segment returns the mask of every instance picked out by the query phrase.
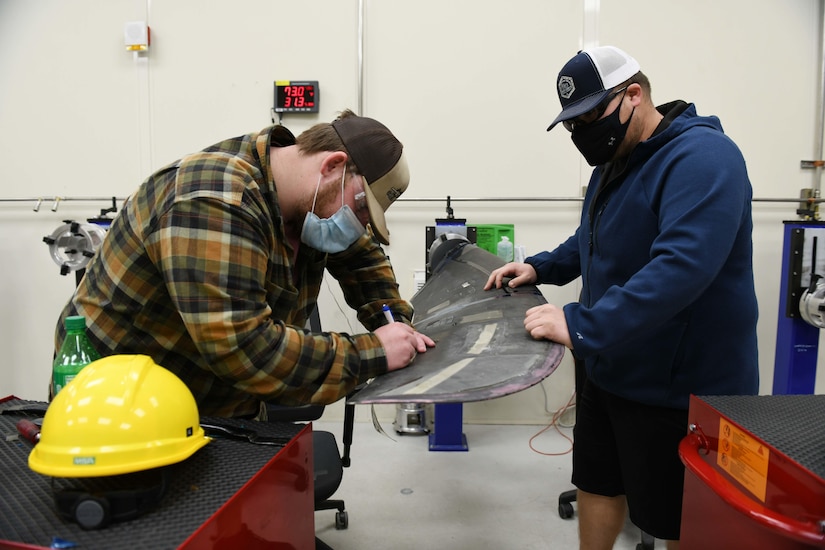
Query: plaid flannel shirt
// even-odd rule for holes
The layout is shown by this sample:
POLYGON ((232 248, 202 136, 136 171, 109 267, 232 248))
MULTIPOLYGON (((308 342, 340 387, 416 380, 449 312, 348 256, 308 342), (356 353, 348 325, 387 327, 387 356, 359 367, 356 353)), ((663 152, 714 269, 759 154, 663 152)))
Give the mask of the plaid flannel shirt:
POLYGON ((358 384, 387 371, 385 351, 374 334, 311 333, 304 328, 317 300, 325 269, 340 283, 346 302, 357 311, 358 318, 370 331, 383 324, 382 304, 389 304, 399 319, 409 323, 413 312, 409 303, 401 299, 392 267, 379 244, 369 232, 345 252, 329 255, 302 245, 293 264, 293 251, 286 239, 270 165, 270 129, 224 141, 158 170, 127 200, 61 316, 56 333, 56 350, 64 337, 63 321, 67 315, 85 315, 90 338, 101 355, 144 354, 182 379, 194 395, 201 415, 240 416, 256 414, 261 400, 286 405, 312 403, 329 404, 347 395, 358 384))

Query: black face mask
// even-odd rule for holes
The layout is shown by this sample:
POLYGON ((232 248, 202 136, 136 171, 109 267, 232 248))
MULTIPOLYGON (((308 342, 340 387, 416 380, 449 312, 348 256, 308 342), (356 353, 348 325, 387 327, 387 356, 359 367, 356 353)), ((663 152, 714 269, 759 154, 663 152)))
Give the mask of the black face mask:
POLYGON ((575 126, 571 134, 571 139, 590 166, 602 165, 612 160, 625 136, 634 112, 634 108, 629 118, 624 124, 620 122, 619 115, 621 104, 608 116, 589 124, 575 126))

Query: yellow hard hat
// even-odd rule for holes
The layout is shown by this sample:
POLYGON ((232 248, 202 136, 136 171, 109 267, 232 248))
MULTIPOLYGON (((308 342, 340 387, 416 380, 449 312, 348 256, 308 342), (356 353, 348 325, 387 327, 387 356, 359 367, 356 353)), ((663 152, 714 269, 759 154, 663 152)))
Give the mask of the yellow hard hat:
POLYGON ((101 477, 142 471, 179 462, 189 457, 210 441, 201 426, 197 406, 191 393, 184 383, 169 371, 154 363, 150 357, 142 355, 113 355, 98 360, 84 367, 77 376, 58 393, 47 409, 41 428, 40 439, 29 455, 28 465, 33 471, 55 477, 101 477))

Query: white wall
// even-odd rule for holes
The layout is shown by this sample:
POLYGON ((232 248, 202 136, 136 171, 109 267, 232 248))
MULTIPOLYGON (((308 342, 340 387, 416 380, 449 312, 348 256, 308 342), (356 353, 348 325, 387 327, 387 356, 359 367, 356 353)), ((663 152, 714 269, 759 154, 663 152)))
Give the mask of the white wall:
MULTIPOLYGON (((800 160, 814 158, 819 80, 820 2, 813 0, 656 1, 630 0, 513 0, 419 0, 415 2, 365 1, 363 114, 384 121, 405 144, 412 167, 411 190, 388 213, 393 245, 387 247, 405 296, 413 296, 413 272, 424 265, 424 227, 445 214, 446 198, 578 197, 589 172, 564 131, 544 132, 559 109, 553 83, 560 66, 585 43, 615 44, 635 55, 652 81, 655 102, 683 99, 696 103, 700 114, 716 114, 744 152, 757 198, 795 197, 814 182, 813 173, 800 169, 800 160)), ((155 168, 220 139, 269 125, 273 79, 320 80, 321 112, 317 115, 287 115, 282 122, 297 133, 318 121, 330 121, 343 107, 358 108, 358 0, 317 0, 310 3, 246 0, 229 4, 191 0, 73 0, 0 0, 0 226, 6 232, 0 250, 7 266, 0 273, 0 341, 5 359, 0 365, 0 396, 46 399, 55 319, 74 286, 74 276, 61 277, 42 239, 66 219, 81 220, 110 205, 105 201, 63 201, 55 213, 49 199, 35 212, 33 197, 125 197, 155 168), (153 44, 145 57, 125 52, 123 25, 131 20, 149 20, 153 44)), ((756 281, 761 313, 759 326, 761 393, 771 393, 784 219, 795 219, 795 204, 754 203, 756 281)), ((471 223, 516 223, 516 241, 532 253, 553 247, 575 229, 579 202, 456 201, 455 214, 471 223)), ((573 388, 570 357, 540 386, 500 400, 465 405, 466 422, 542 422, 568 399, 573 388)), ((339 308, 340 294, 332 283, 320 297, 325 330, 361 331, 353 316, 339 308)), ((543 288, 547 299, 561 304, 576 299, 576 284, 563 288, 543 288)), ((385 406, 378 415, 389 420, 395 411, 385 406)), ((825 387, 820 375, 816 392, 825 387)))

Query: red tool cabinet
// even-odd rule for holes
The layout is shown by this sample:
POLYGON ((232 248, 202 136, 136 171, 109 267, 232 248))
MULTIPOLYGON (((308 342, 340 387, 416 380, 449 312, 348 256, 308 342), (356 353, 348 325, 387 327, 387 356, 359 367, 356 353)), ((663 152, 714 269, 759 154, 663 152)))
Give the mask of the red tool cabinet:
MULTIPOLYGON (((290 441, 282 448, 225 439, 214 440, 185 461, 172 466, 174 472, 167 491, 157 508, 136 519, 108 525, 105 529, 86 531, 76 524, 62 520, 54 509, 53 488, 72 481, 35 474, 26 465, 32 446, 29 442, 12 437, 16 432, 14 423, 22 417, 15 414, 0 414, 0 430, 6 437, 0 439, 0 549, 47 549, 55 538, 76 544, 79 549, 102 549, 121 548, 155 550, 160 549, 194 550, 215 548, 272 549, 314 549, 314 498, 311 425, 251 423, 262 436, 286 436, 290 441)), ((0 400, 0 409, 30 403, 11 397, 0 400)), ((242 424, 228 419, 212 419, 216 422, 242 424)))
POLYGON ((772 396, 733 396, 691 397, 689 416, 689 433, 680 444, 679 454, 686 467, 681 532, 682 550, 739 549, 755 550, 760 549, 780 550, 825 548, 825 395, 776 395, 772 396))

